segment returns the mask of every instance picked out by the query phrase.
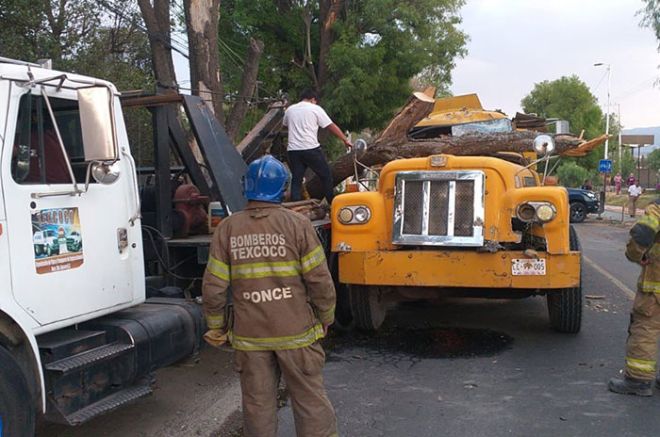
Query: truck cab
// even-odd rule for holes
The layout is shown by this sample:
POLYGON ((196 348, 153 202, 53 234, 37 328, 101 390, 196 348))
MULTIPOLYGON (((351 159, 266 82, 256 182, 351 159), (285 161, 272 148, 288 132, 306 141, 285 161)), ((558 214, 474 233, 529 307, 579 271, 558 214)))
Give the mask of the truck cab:
POLYGON ((47 419, 75 425, 150 392, 147 375, 155 369, 196 352, 204 327, 200 309, 188 302, 167 300, 146 303, 140 207, 135 164, 130 151, 117 90, 110 82, 53 70, 34 64, 0 58, 0 256, 4 261, 0 267, 0 392, 0 435, 32 435, 36 414, 43 413, 47 419))
MULTIPOLYGON (((579 332, 582 312, 580 253, 576 234, 569 224, 569 201, 564 187, 543 186, 541 178, 532 165, 523 165, 501 157, 435 155, 426 157, 394 160, 385 165, 380 173, 377 191, 337 195, 332 206, 332 250, 339 254, 339 280, 348 286, 349 307, 356 325, 362 329, 375 330, 383 323, 387 309, 401 300, 436 299, 441 296, 491 297, 495 298, 546 295, 551 325, 560 332, 579 332)), ((461 98, 436 102, 435 111, 409 134, 417 138, 430 138, 434 135, 510 131, 511 126, 500 112, 482 112, 478 100, 461 98)))

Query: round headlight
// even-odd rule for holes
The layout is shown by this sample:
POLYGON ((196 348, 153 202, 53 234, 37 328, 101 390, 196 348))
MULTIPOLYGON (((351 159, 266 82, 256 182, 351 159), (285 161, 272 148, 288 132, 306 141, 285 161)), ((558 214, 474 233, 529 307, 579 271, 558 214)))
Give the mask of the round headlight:
POLYGON ((536 210, 532 205, 525 203, 526 204, 519 205, 517 209, 517 215, 520 220, 526 222, 530 222, 534 220, 536 214, 536 210))
POLYGON ((347 208, 342 208, 339 212, 338 217, 339 221, 343 224, 347 224, 350 223, 353 218, 353 213, 351 209, 347 208))
POLYGON ((354 214, 354 218, 357 222, 362 223, 364 223, 369 220, 370 216, 370 213, 368 209, 364 207, 359 207, 355 209, 354 214))
POLYGON ((536 214, 539 220, 543 222, 547 222, 553 219, 555 215, 555 211, 553 207, 551 205, 547 204, 543 204, 539 206, 538 206, 536 210, 536 214))

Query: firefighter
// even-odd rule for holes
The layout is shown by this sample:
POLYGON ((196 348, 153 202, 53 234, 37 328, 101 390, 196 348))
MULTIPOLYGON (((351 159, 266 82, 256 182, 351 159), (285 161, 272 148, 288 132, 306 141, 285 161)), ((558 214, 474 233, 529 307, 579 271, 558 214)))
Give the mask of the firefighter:
POLYGON ((251 162, 244 178, 244 193, 248 201, 246 208, 221 222, 214 234, 203 282, 204 310, 209 331, 205 335, 206 341, 215 346, 221 345, 227 337, 235 350, 235 367, 240 375, 245 435, 255 437, 275 437, 277 430, 277 391, 280 375, 284 377, 291 399, 297 437, 327 437, 337 435, 335 413, 324 388, 322 376, 325 354, 319 342, 334 321, 335 289, 326 263, 324 251, 308 218, 281 206, 282 197, 289 183, 289 173, 281 162, 269 155, 251 162), (226 317, 227 292, 231 284, 233 311, 226 317))
MULTIPOLYGON (((654 393, 652 387, 656 372, 656 363, 658 348, 658 339, 660 335, 660 237, 658 233, 660 229, 660 199, 647 207, 644 214, 631 229, 630 238, 626 250, 626 256, 630 261, 640 264, 642 268, 638 284, 638 290, 635 297, 631 314, 626 350, 624 377, 609 379, 609 390, 616 393, 644 396, 650 396, 654 393)), ((660 385, 660 380, 656 384, 660 385)))

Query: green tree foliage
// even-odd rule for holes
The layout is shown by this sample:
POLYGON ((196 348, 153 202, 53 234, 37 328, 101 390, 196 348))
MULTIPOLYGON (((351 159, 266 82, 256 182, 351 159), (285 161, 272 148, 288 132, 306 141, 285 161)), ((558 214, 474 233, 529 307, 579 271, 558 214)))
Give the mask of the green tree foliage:
POLYGON ((649 168, 655 171, 660 171, 660 149, 656 149, 649 154, 647 158, 647 161, 649 168))
POLYGON ((458 12, 464 0, 364 0, 345 2, 333 26, 333 39, 326 59, 319 59, 321 50, 320 33, 320 1, 286 0, 223 0, 220 29, 221 61, 223 65, 223 77, 229 90, 236 89, 240 78, 247 39, 251 36, 264 41, 265 45, 259 76, 261 96, 287 93, 294 102, 299 92, 305 87, 315 87, 322 92, 322 105, 342 128, 353 130, 382 127, 410 94, 410 79, 422 73, 426 84, 430 82, 442 90, 449 85, 455 58, 465 54, 466 35, 459 30, 460 19, 458 12), (320 83, 316 74, 322 61, 328 68, 325 82, 320 83), (305 22, 306 16, 311 18, 309 39, 305 22))
POLYGON ((660 0, 643 0, 645 6, 640 12, 643 18, 642 19, 641 25, 647 27, 651 28, 655 33, 656 37, 658 41, 658 48, 660 51, 660 0))
POLYGON ((583 167, 572 161, 568 161, 559 166, 556 173, 559 179, 560 184, 567 187, 580 187, 584 181, 591 178, 591 175, 589 171, 583 167))

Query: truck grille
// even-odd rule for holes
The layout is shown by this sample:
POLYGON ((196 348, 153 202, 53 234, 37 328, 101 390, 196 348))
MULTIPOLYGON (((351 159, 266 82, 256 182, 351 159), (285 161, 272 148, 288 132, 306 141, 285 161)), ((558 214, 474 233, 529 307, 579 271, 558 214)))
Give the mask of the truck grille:
POLYGON ((397 173, 394 216, 393 243, 398 244, 452 246, 483 246, 484 196, 484 173, 480 171, 415 171, 397 173))

